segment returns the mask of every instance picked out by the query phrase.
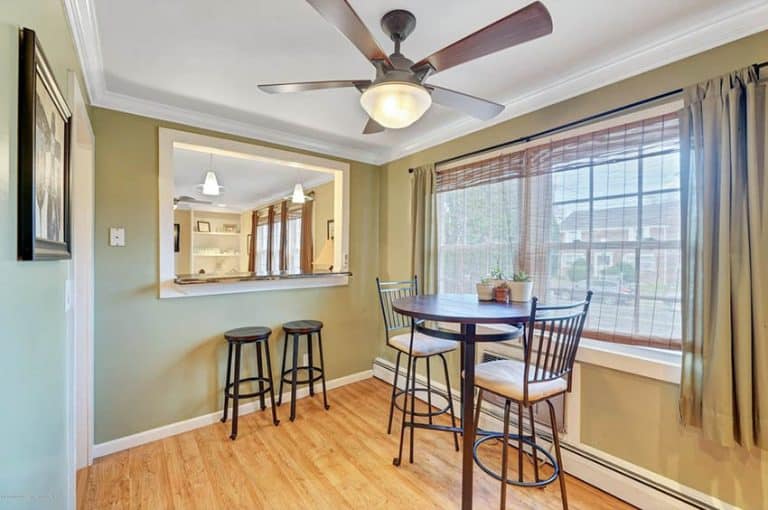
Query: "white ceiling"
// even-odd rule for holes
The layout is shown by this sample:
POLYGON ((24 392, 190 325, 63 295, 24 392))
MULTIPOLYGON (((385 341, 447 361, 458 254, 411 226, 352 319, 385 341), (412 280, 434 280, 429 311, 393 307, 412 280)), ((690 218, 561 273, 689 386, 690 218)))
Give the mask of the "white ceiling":
MULTIPOLYGON (((554 34, 448 70, 431 78, 429 82, 507 104, 507 109, 500 116, 485 123, 437 105, 412 127, 371 135, 360 134, 366 119, 354 88, 269 96, 255 88, 260 83, 338 79, 372 79, 374 70, 361 53, 303 0, 230 0, 221 3, 208 0, 133 0, 127 3, 110 0, 65 0, 86 74, 91 100, 96 105, 172 120, 365 161, 381 163, 704 50, 768 28, 768 1, 748 0, 543 0, 553 17, 554 34)), ((530 3, 530 0, 349 0, 382 47, 389 52, 393 47, 378 25, 382 15, 395 7, 411 10, 417 17, 417 29, 403 45, 404 54, 414 61, 530 3)))
MULTIPOLYGON (((193 207, 216 210, 240 212, 280 200, 292 193, 294 185, 298 182, 302 183, 306 192, 311 188, 333 181, 334 176, 329 173, 295 168, 277 164, 270 164, 249 159, 217 155, 213 156, 212 165, 210 154, 205 152, 174 148, 173 158, 174 168, 174 197, 187 196, 214 202, 210 205, 193 207), (219 185, 224 187, 218 197, 210 197, 201 194, 199 185, 203 183, 207 172, 211 169, 215 172, 219 185)), ((187 204, 182 203, 179 207, 186 208, 187 204)))

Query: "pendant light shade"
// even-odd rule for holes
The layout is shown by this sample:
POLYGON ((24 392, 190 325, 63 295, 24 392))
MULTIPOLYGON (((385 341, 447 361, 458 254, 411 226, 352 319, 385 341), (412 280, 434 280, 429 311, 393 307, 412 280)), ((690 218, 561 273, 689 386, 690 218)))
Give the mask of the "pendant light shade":
POLYGON ((431 105, 432 101, 431 96, 425 88, 415 83, 391 81, 375 84, 365 90, 360 99, 361 105, 372 119, 386 128, 397 129, 409 126, 421 117, 431 105))
POLYGON ((305 196, 303 188, 301 183, 296 183, 292 195, 291 202, 295 204, 301 204, 305 203, 305 196))
POLYGON ((202 194, 208 196, 218 196, 220 193, 220 188, 215 172, 209 170, 206 174, 204 182, 202 186, 202 194))

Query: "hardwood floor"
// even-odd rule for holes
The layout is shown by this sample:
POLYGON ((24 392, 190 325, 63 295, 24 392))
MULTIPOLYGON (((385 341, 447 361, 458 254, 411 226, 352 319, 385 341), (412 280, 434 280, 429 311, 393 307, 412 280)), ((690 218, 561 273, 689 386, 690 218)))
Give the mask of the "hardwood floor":
MULTIPOLYGON (((451 436, 446 433, 418 430, 416 434, 415 464, 409 464, 406 457, 401 468, 394 467, 391 461, 397 450, 399 429, 394 426, 392 436, 385 434, 390 385, 371 379, 329 391, 330 411, 323 411, 321 395, 297 401, 297 421, 289 422, 285 403, 280 409, 281 423, 277 428, 272 425, 269 412, 258 412, 241 417, 238 440, 228 439, 230 423, 212 425, 98 459, 92 467, 79 471, 77 482, 78 509, 287 509, 457 509, 460 498, 461 456, 453 448, 451 436)), ((570 509, 618 509, 631 507, 607 494, 570 476, 567 480, 570 509)), ((509 486, 507 509, 561 509, 559 485, 555 483, 543 489, 525 489, 509 486)), ((475 509, 497 509, 499 504, 499 483, 475 467, 475 509)), ((501 459, 497 449, 490 444, 482 454, 484 459, 501 459)), ((514 472, 516 462, 510 462, 510 473, 514 472)))

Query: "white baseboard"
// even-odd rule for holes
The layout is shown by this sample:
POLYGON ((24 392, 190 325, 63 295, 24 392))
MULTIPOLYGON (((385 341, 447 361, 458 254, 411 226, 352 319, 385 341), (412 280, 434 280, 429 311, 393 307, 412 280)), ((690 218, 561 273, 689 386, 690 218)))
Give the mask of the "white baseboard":
MULTIPOLYGON (((102 457, 120 451, 216 423, 221 419, 223 409, 215 412, 166 425, 94 445, 93 450, 94 458, 102 457)), ((370 378, 374 375, 371 369, 335 379, 327 381, 327 389, 330 390, 370 378)), ((239 415, 242 416, 260 410, 258 399, 239 405, 239 415)), ((309 388, 305 386, 297 389, 297 400, 309 395, 309 388)), ((285 392, 282 399, 284 403, 290 402, 290 392, 285 392)), ((272 403, 268 397, 265 404, 270 407, 272 403)))
MULTIPOLYGON (((622 500, 643 509, 657 509, 661 508, 673 510, 708 509, 741 510, 737 507, 653 472, 580 443, 566 443, 561 441, 564 471, 622 500)), ((376 358, 373 367, 373 376, 392 385, 394 375, 394 364, 382 358, 376 358)), ((498 414, 488 411, 484 406, 480 426, 501 431, 502 423, 498 414)), ((549 431, 541 431, 538 426, 537 431, 545 446, 550 446, 546 439, 551 438, 549 431)), ((455 411, 459 411, 459 391, 452 389, 455 411)), ((417 387, 426 387, 426 378, 417 374, 417 387)), ((405 370, 401 367, 398 387, 402 387, 405 379, 405 370)), ((445 405, 446 400, 433 398, 433 405, 441 407, 445 405)), ((433 381, 432 387, 445 393, 445 386, 433 381)), ((424 400, 424 392, 417 394, 417 398, 424 400)))

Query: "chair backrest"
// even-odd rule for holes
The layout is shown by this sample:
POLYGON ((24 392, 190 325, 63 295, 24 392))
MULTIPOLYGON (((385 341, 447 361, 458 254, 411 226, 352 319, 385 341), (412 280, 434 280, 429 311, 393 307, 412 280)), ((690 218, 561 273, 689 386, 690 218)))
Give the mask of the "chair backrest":
POLYGON ((527 325, 527 335, 524 346, 525 354, 524 397, 527 402, 529 384, 550 381, 567 376, 569 392, 571 388, 571 374, 593 292, 589 290, 584 301, 561 305, 539 306, 537 298, 533 298, 530 318, 527 325))
POLYGON ((398 281, 381 281, 377 276, 376 280, 384 322, 385 330, 388 340, 390 332, 412 327, 412 318, 403 315, 395 311, 392 306, 393 301, 405 297, 418 295, 418 283, 417 278, 415 275, 412 280, 398 281))

